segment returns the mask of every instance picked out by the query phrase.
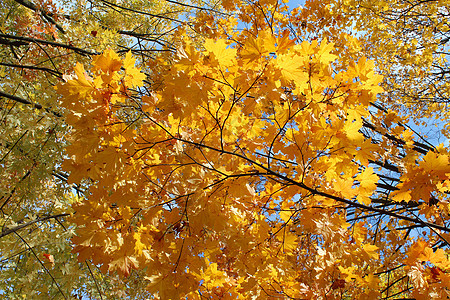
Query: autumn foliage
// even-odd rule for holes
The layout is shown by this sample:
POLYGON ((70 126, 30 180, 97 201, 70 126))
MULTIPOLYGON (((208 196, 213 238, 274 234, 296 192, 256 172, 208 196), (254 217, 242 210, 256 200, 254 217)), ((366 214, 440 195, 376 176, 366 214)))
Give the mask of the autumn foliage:
MULTIPOLYGON (((393 298, 444 299, 450 295, 449 225, 450 155, 448 145, 427 141, 417 124, 430 125, 421 118, 435 114, 440 104, 425 106, 423 96, 413 103, 404 95, 418 93, 412 88, 403 93, 418 74, 404 75, 417 61, 408 61, 408 52, 395 52, 399 60, 390 64, 382 52, 392 53, 396 46, 388 46, 388 32, 402 36, 401 30, 391 24, 378 26, 363 3, 352 1, 308 1, 305 6, 291 10, 285 3, 274 1, 245 2, 222 1, 222 11, 201 9, 195 19, 173 30, 171 44, 158 45, 150 58, 139 52, 107 49, 93 56, 88 64, 77 63, 55 87, 67 130, 63 159, 59 167, 68 175, 66 182, 78 188, 78 195, 71 198, 73 211, 67 221, 75 226, 72 251, 80 261, 97 267, 105 274, 119 274, 122 281, 132 277, 151 298, 170 299, 388 299, 393 298), (384 42, 379 47, 375 43, 376 36, 384 42), (355 25, 367 33, 355 33, 355 25), (418 115, 418 106, 426 111, 418 115)), ((396 3, 374 3, 373 10, 401 13, 404 7, 396 3)), ((446 59, 442 57, 432 66, 425 66, 420 74, 424 78, 436 78, 434 72, 446 59)), ((58 258, 46 251, 41 261, 52 269, 58 258)), ((438 47, 424 48, 423 53, 433 61, 438 47)), ((430 93, 439 90, 422 81, 430 93)))
MULTIPOLYGON (((362 56, 355 60, 347 58, 356 48, 340 39, 337 44, 324 38, 310 41, 292 37, 284 7, 272 2, 251 13, 253 5, 240 3, 238 8, 246 14, 241 21, 252 25, 240 32, 233 20, 213 20, 205 38, 191 39, 188 33, 180 34, 176 52, 164 52, 145 68, 149 74, 146 84, 130 53, 123 60, 112 50, 95 57, 88 71, 78 64, 74 75, 58 86, 63 106, 67 109, 66 121, 71 127, 71 141, 63 167, 70 172, 69 182, 79 183, 83 178, 89 178, 89 192, 76 204, 73 220, 78 226, 77 236, 73 238, 80 260, 90 259, 105 272, 118 272, 126 276, 134 270, 142 270, 149 291, 163 299, 196 298, 238 298, 265 297, 311 298, 368 297, 374 299, 386 296, 387 287, 406 294, 412 287, 415 297, 446 296, 450 282, 450 263, 444 250, 432 243, 445 242, 448 235, 445 225, 449 208, 446 199, 450 172, 448 152, 443 146, 424 150, 414 140, 413 131, 402 124, 403 118, 394 111, 387 111, 377 102, 382 76, 376 74, 373 62, 362 56), (390 175, 389 165, 397 168, 399 184, 382 184, 390 175), (407 234, 414 226, 426 228, 425 237, 407 234), (407 211, 420 207, 416 214, 407 211)), ((293 31, 302 36, 301 23, 293 31)))

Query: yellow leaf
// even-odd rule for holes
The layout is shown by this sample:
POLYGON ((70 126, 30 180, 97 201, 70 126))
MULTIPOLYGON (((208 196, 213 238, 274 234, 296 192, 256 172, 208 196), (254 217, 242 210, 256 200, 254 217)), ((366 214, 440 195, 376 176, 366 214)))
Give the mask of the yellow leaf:
POLYGON ((351 267, 345 268, 341 266, 338 266, 339 270, 340 270, 341 274, 345 276, 344 280, 347 282, 352 282, 354 278, 355 279, 361 279, 361 277, 359 275, 355 274, 354 275, 355 267, 351 267))
POLYGON ((252 37, 247 38, 243 48, 240 52, 242 58, 246 64, 258 61, 276 50, 275 45, 276 41, 269 29, 260 32, 256 38, 252 37))
POLYGON ((134 68, 136 60, 134 59, 132 55, 131 51, 132 50, 128 51, 126 55, 124 60, 123 61, 123 66, 126 70, 130 68, 134 68))
POLYGON ((377 246, 369 244, 365 244, 363 245, 363 249, 371 258, 378 259, 379 257, 379 255, 377 251, 376 250, 380 249, 377 246))
POLYGON ((370 192, 374 191, 376 188, 376 183, 377 183, 379 179, 378 175, 375 174, 372 167, 368 167, 363 170, 356 178, 360 183, 360 189, 363 189, 370 192))
POLYGON ((204 45, 204 46, 207 51, 208 52, 212 53, 219 63, 219 65, 224 66, 222 67, 227 67, 235 63, 236 53, 237 53, 236 49, 229 48, 225 40, 221 39, 215 41, 212 39, 206 39, 204 45))
POLYGON ((377 276, 373 274, 368 274, 368 275, 364 277, 364 281, 367 283, 368 287, 375 290, 378 289, 379 285, 381 281, 378 276, 377 276))
POLYGON ((426 172, 442 175, 446 173, 450 172, 449 157, 445 154, 441 154, 430 151, 423 157, 423 159, 419 164, 424 170, 426 172))
POLYGON ((286 232, 288 233, 284 234, 283 246, 285 250, 289 252, 295 250, 297 247, 297 235, 294 234, 290 232, 286 232))
POLYGON ((327 43, 327 39, 325 38, 321 43, 317 53, 317 55, 319 58, 320 62, 327 65, 331 62, 337 59, 337 56, 329 53, 334 49, 334 43, 327 43))
POLYGON ((293 54, 280 54, 275 61, 276 68, 280 71, 283 78, 288 81, 293 81, 297 84, 301 84, 308 81, 309 77, 308 73, 304 71, 304 67, 305 59, 299 55, 293 54))
POLYGON ((122 61, 118 55, 112 50, 108 49, 109 50, 105 50, 102 54, 95 56, 93 60, 93 64, 96 70, 100 70, 106 73, 112 73, 120 70, 123 64, 122 61))
POLYGON ((362 143, 364 139, 363 135, 359 132, 362 126, 362 120, 360 119, 356 119, 358 120, 348 121, 346 122, 343 129, 346 135, 350 141, 355 142, 360 144, 362 143))
POLYGON ((400 190, 396 191, 395 190, 392 194, 391 193, 392 197, 391 199, 396 202, 400 202, 404 201, 407 202, 411 200, 412 199, 410 190, 404 190, 400 188, 400 190))

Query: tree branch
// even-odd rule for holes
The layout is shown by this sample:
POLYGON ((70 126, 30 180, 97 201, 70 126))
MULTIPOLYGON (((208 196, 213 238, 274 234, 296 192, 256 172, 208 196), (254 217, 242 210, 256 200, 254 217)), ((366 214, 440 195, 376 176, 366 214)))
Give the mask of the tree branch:
POLYGON ((65 213, 61 214, 42 217, 23 224, 18 225, 14 227, 4 230, 0 233, 0 238, 1 238, 12 233, 14 233, 19 230, 36 223, 44 221, 51 219, 56 219, 60 217, 68 216, 71 214, 65 213))
POLYGON ((36 12, 38 12, 49 22, 55 25, 55 26, 60 32, 64 34, 65 32, 61 25, 58 24, 53 18, 53 14, 50 14, 45 11, 44 10, 39 8, 34 4, 31 2, 27 0, 13 0, 16 2, 36 12))
POLYGON ((32 102, 20 97, 6 93, 0 90, 0 97, 4 97, 23 104, 30 105, 37 109, 43 109, 48 112, 53 114, 58 117, 62 117, 62 114, 59 113, 51 110, 48 108, 43 107, 41 104, 32 102))
POLYGON ((377 208, 362 204, 358 202, 336 196, 326 193, 310 187, 306 185, 302 182, 298 182, 282 174, 276 172, 260 163, 254 161, 243 155, 219 149, 202 144, 183 139, 182 138, 172 137, 175 139, 185 143, 219 152, 220 153, 236 156, 246 161, 263 169, 268 173, 287 182, 297 186, 309 192, 313 195, 319 195, 327 198, 332 199, 338 202, 347 204, 352 207, 358 208, 366 211, 370 211, 379 213, 383 215, 386 215, 407 221, 424 226, 441 230, 446 232, 450 232, 450 228, 443 226, 422 221, 422 220, 402 215, 397 214, 387 210, 377 208))
POLYGON ((16 36, 4 34, 0 34, 0 41, 3 39, 15 40, 25 42, 42 44, 49 45, 55 47, 59 47, 74 51, 82 55, 95 55, 99 53, 83 49, 73 46, 65 44, 50 41, 44 40, 28 37, 20 36, 16 36))
POLYGON ((60 78, 62 77, 62 73, 56 70, 50 69, 45 67, 41 67, 29 65, 19 65, 7 63, 4 63, 0 62, 0 65, 10 67, 16 68, 27 69, 43 71, 48 72, 57 77, 60 78))

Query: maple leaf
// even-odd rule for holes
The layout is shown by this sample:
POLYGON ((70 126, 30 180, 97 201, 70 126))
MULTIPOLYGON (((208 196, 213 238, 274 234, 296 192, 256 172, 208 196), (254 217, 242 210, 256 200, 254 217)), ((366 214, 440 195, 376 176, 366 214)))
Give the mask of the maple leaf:
POLYGON ((287 232, 283 237, 283 247, 285 251, 290 252, 296 249, 298 244, 297 241, 297 235, 289 232, 287 232))
POLYGON ((276 51, 277 53, 281 54, 287 51, 289 48, 294 46, 295 44, 295 40, 291 40, 289 37, 290 33, 290 31, 286 29, 282 32, 281 36, 277 38, 277 42, 276 51))
MULTIPOLYGON (((333 286, 337 265, 349 297, 360 295, 374 298, 388 296, 381 288, 384 278, 379 269, 382 264, 396 269, 389 275, 399 282, 409 273, 432 280, 431 272, 411 273, 412 267, 427 262, 443 268, 448 266, 443 253, 426 248, 410 253, 407 247, 419 239, 415 236, 403 234, 405 228, 426 227, 444 231, 449 209, 443 192, 449 171, 439 165, 448 160, 445 148, 429 147, 401 123, 404 117, 392 118, 388 109, 402 117, 401 101, 388 102, 379 85, 383 77, 374 72, 383 69, 366 58, 376 46, 364 44, 364 35, 350 39, 344 29, 351 24, 348 16, 334 14, 327 5, 312 0, 287 18, 284 4, 264 0, 261 6, 248 2, 226 3, 236 9, 230 16, 213 16, 206 10, 201 12, 192 28, 198 36, 181 25, 170 45, 147 57, 144 44, 138 61, 149 77, 144 83, 130 52, 123 59, 107 51, 95 59, 91 79, 85 78, 92 88, 80 99, 76 84, 60 84, 67 96, 60 99, 67 110, 73 144, 66 147, 67 162, 62 165, 86 188, 86 199, 73 206, 77 236, 72 239, 81 259, 90 259, 105 272, 129 275, 132 269, 152 281, 146 290, 153 296, 168 299, 190 298, 195 292, 206 298, 249 298, 263 294, 269 297, 316 298, 326 295, 338 298, 342 281, 333 286), (420 204, 434 194, 438 204, 431 209, 421 209, 417 218, 397 202, 399 195, 420 204), (238 30, 238 23, 249 25, 246 30, 238 30), (376 232, 376 246, 371 238, 376 232)), ((443 238, 429 230, 429 240, 435 242, 443 238)), ((417 280, 417 294, 428 288, 417 280)), ((394 82, 383 81, 384 86, 394 82)))
POLYGON ((380 178, 373 172, 373 168, 369 167, 370 168, 365 168, 356 178, 359 182, 360 183, 359 188, 358 200, 360 200, 363 204, 368 205, 372 202, 371 201, 369 197, 373 193, 376 188, 376 184, 380 178))
POLYGON ((434 252, 432 248, 426 246, 422 253, 418 256, 418 259, 422 261, 428 261, 432 263, 436 266, 442 269, 446 270, 450 268, 450 262, 448 259, 447 255, 443 249, 438 249, 434 252))
POLYGON ((447 155, 445 154, 439 154, 431 152, 428 152, 423 158, 423 159, 420 163, 419 161, 419 166, 423 168, 425 172, 427 172, 435 174, 439 176, 441 176, 450 171, 448 165, 449 167, 449 159, 447 155))
POLYGON ((124 58, 122 63, 125 70, 130 69, 131 69, 135 68, 136 60, 132 55, 132 52, 130 51, 128 51, 124 58))
POLYGON ((285 209, 285 210, 280 211, 279 215, 281 220, 285 221, 283 222, 288 222, 292 217, 294 213, 294 212, 290 211, 292 210, 285 209))
POLYGON ((406 264, 410 265, 414 265, 419 256, 422 255, 422 254, 427 247, 427 242, 421 239, 420 239, 414 243, 410 248, 408 251, 408 256, 405 262, 406 264))
POLYGON ((423 272, 421 267, 416 266, 412 266, 409 271, 408 274, 408 276, 416 288, 422 289, 428 286, 428 284, 425 277, 423 276, 423 272))
POLYGON ((206 286, 210 287, 221 286, 222 286, 228 281, 227 276, 221 271, 217 269, 218 265, 215 263, 210 263, 208 267, 205 272, 203 272, 201 277, 204 281, 206 286))
POLYGON ((319 57, 320 62, 326 65, 327 65, 331 62, 337 59, 337 56, 329 53, 334 49, 334 43, 327 43, 327 41, 325 38, 321 43, 316 55, 319 57))
POLYGON ((109 263, 108 270, 112 271, 116 271, 116 270, 123 274, 125 277, 129 276, 132 269, 137 269, 138 265, 138 261, 133 257, 125 256, 124 257, 120 257, 114 260, 109 263))
POLYGON ((215 41, 211 39, 207 39, 204 44, 204 46, 207 52, 212 53, 217 60, 220 66, 227 67, 232 65, 236 62, 234 62, 236 55, 237 51, 238 50, 229 48, 225 40, 221 39, 215 41))
POLYGON ((369 190, 373 190, 376 188, 376 184, 380 178, 373 172, 373 168, 369 167, 370 168, 365 168, 356 178, 360 183, 360 188, 362 189, 369 190))
POLYGON ((353 197, 356 193, 356 190, 352 188, 353 186, 353 180, 347 180, 339 178, 336 178, 335 180, 334 187, 336 191, 341 192, 344 197, 353 198, 353 197))
POLYGON ((135 64, 136 60, 132 57, 131 52, 130 50, 126 55, 124 60, 123 61, 123 66, 125 70, 126 75, 124 79, 125 83, 133 87, 137 86, 141 86, 146 77, 146 76, 140 69, 135 67, 135 64))
MULTIPOLYGON (((400 187, 400 190, 392 192, 392 200, 395 201, 399 202, 403 201, 407 202, 411 200, 412 199, 410 190, 402 190, 400 187)), ((401 183, 400 186, 402 186, 401 183)))
POLYGON ((369 140, 367 139, 362 143, 360 149, 356 152, 355 159, 359 160, 363 165, 367 165, 369 160, 374 160, 375 156, 375 152, 376 154, 379 149, 379 146, 373 143, 369 140))
POLYGON ((63 89, 61 84, 56 85, 55 89, 67 97, 67 100, 72 99, 74 102, 80 98, 82 99, 90 96, 93 91, 94 86, 93 86, 91 78, 88 77, 82 64, 79 63, 78 62, 74 68, 74 71, 76 75, 76 79, 70 77, 66 77, 66 83, 63 89))
POLYGON ((372 258, 377 259, 379 259, 379 255, 376 250, 379 249, 377 246, 369 244, 366 244, 362 246, 364 251, 372 258))
POLYGON ((123 63, 119 56, 118 56, 113 50, 109 49, 103 52, 103 54, 95 56, 93 60, 93 64, 96 70, 100 70, 106 73, 112 74, 111 73, 119 71, 120 69, 123 65, 123 63))
MULTIPOLYGON (((373 274, 368 274, 363 278, 364 280, 367 284, 369 288, 374 289, 374 290, 378 288, 381 281, 379 277, 373 274)), ((376 259, 378 259, 377 257, 376 259)))
POLYGON ((293 54, 280 54, 275 61, 275 64, 284 79, 288 81, 293 81, 296 83, 300 84, 307 81, 309 78, 308 72, 305 72, 304 67, 305 59, 299 55, 293 54))
POLYGON ((269 29, 259 32, 258 37, 251 37, 247 39, 243 47, 240 52, 240 55, 245 63, 248 64, 259 61, 262 57, 268 55, 276 50, 275 45, 276 41, 269 29))
POLYGON ((364 141, 364 137, 363 136, 359 131, 361 129, 362 125, 362 120, 358 119, 354 120, 346 123, 343 129, 343 132, 344 130, 346 136, 352 141, 360 144, 364 141))
POLYGON ((346 281, 344 282, 352 282, 353 280, 354 279, 361 280, 361 278, 359 275, 355 274, 354 275, 355 267, 351 267, 345 268, 341 266, 338 266, 339 271, 340 269, 341 274, 345 276, 344 280, 346 281))
POLYGON ((46 261, 53 267, 55 264, 54 256, 50 254, 46 253, 42 254, 46 261))

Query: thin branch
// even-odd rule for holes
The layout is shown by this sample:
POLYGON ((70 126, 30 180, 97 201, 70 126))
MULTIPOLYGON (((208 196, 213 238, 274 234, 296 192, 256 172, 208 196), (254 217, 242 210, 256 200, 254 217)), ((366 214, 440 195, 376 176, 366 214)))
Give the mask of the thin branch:
POLYGON ((111 6, 119 8, 125 10, 140 14, 151 16, 151 17, 164 19, 179 23, 184 23, 184 21, 182 21, 168 17, 162 15, 158 15, 142 11, 141 11, 126 7, 116 4, 110 2, 105 0, 99 0, 102 2, 111 6))
POLYGON ((0 238, 1 238, 12 233, 14 233, 21 229, 22 229, 36 223, 44 221, 51 219, 56 219, 60 217, 63 217, 71 215, 67 213, 62 213, 64 214, 53 215, 42 217, 20 225, 13 227, 9 229, 3 230, 0 234, 0 238))
POLYGON ((34 250, 17 232, 13 232, 17 235, 33 254, 38 261, 44 269, 46 273, 50 276, 53 282, 54 282, 62 296, 65 298, 63 299, 67 299, 66 295, 65 295, 61 289, 61 288, 49 271, 42 261, 39 258, 34 250))
POLYGON ((20 36, 16 36, 4 34, 0 34, 0 40, 2 39, 6 39, 19 41, 32 43, 43 44, 55 47, 59 47, 74 51, 82 55, 95 55, 99 53, 83 49, 70 45, 55 42, 44 40, 28 37, 20 36))
POLYGON ((96 279, 95 280, 95 276, 94 276, 90 267, 87 260, 86 259, 85 263, 93 279, 96 286, 96 288, 99 294, 101 300, 103 300, 102 294, 99 286, 96 279))
POLYGON ((190 144, 198 147, 202 147, 225 154, 236 156, 246 161, 263 169, 268 173, 287 182, 297 186, 308 191, 313 195, 318 195, 343 203, 347 204, 353 207, 361 209, 366 211, 370 211, 379 213, 414 223, 424 225, 428 227, 438 229, 446 232, 450 232, 450 228, 443 226, 422 221, 422 220, 401 215, 382 209, 377 208, 362 204, 358 202, 336 196, 320 191, 315 188, 311 188, 302 182, 298 182, 282 174, 278 173, 267 167, 262 164, 252 160, 238 153, 235 153, 224 150, 214 148, 207 145, 201 144, 180 138, 174 137, 173 138, 182 142, 190 144))
POLYGON ((56 70, 50 69, 45 67, 41 67, 29 65, 19 65, 15 64, 5 63, 0 62, 0 65, 9 67, 25 69, 38 70, 48 72, 55 76, 61 79, 62 73, 56 70))
POLYGON ((50 13, 48 13, 42 9, 39 8, 31 2, 27 0, 13 0, 16 2, 36 12, 39 12, 42 16, 44 18, 49 22, 53 24, 60 32, 64 34, 65 32, 61 25, 58 24, 53 18, 54 15, 50 13))
POLYGON ((211 11, 212 12, 226 16, 230 16, 230 14, 227 14, 210 8, 206 8, 192 5, 190 4, 186 4, 184 3, 171 0, 164 0, 164 1, 178 5, 182 6, 196 9, 201 10, 211 11))
POLYGON ((62 117, 62 114, 59 113, 51 110, 48 108, 43 107, 41 104, 32 102, 23 98, 13 95, 6 93, 0 90, 0 97, 8 98, 9 99, 23 104, 30 105, 37 109, 43 109, 48 112, 58 117, 62 117))

